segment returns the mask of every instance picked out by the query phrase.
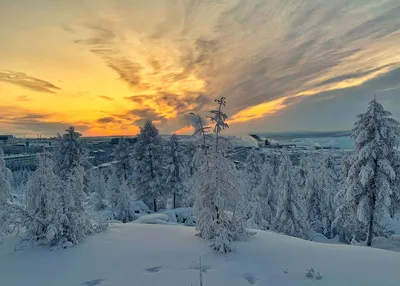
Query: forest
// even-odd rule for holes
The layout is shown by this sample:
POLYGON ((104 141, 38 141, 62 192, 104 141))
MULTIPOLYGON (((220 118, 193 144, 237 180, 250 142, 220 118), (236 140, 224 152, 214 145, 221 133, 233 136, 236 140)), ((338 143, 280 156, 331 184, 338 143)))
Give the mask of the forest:
POLYGON ((229 127, 224 109, 226 102, 225 98, 215 99, 215 107, 207 116, 191 113, 196 122, 197 129, 191 140, 182 141, 179 136, 172 134, 168 140, 162 139, 156 126, 151 120, 146 120, 135 143, 124 138, 120 138, 111 155, 114 163, 106 168, 98 168, 89 162, 87 149, 81 139, 81 134, 72 126, 57 138, 57 145, 53 152, 41 152, 36 170, 19 170, 12 172, 7 168, 0 152, 0 233, 4 235, 24 233, 22 243, 44 244, 53 247, 63 247, 77 245, 84 237, 106 230, 109 223, 119 221, 124 223, 149 218, 148 214, 153 214, 151 223, 158 223, 157 214, 167 214, 174 222, 196 227, 199 236, 209 241, 212 248, 218 252, 225 253, 232 251, 232 243, 237 239, 255 234, 254 229, 272 231, 312 241, 317 236, 334 242, 370 246, 374 237, 389 237, 400 211, 400 176, 399 125, 375 98, 371 101, 366 112, 358 116, 351 136, 355 144, 352 152, 311 150, 301 151, 288 149, 272 150, 257 147, 247 148, 242 162, 233 159, 234 149, 231 141, 222 135, 229 127))

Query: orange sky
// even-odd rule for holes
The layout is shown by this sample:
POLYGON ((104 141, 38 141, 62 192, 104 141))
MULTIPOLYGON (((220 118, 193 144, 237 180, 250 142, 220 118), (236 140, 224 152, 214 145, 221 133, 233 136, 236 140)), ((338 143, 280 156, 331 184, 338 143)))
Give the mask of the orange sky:
POLYGON ((303 6, 283 7, 278 0, 230 1, 191 1, 141 0, 128 2, 115 0, 51 1, 46 0, 24 1, 0 0, 0 115, 0 132, 32 136, 38 134, 53 135, 72 123, 87 136, 136 134, 144 119, 152 118, 163 133, 189 134, 193 130, 188 113, 193 110, 206 111, 215 97, 226 96, 228 103, 227 110, 232 131, 239 131, 244 122, 252 122, 275 115, 297 103, 296 99, 360 85, 399 67, 400 27, 398 18, 390 18, 397 1, 368 4, 356 3, 334 19, 327 19, 326 12, 341 8, 342 0, 316 8, 315 13, 302 22, 304 26, 295 24, 295 19, 303 17, 318 1, 311 0, 303 6), (367 21, 376 21, 381 15, 387 15, 388 21, 376 23, 373 30, 367 21), (371 39, 379 36, 379 42, 371 39))

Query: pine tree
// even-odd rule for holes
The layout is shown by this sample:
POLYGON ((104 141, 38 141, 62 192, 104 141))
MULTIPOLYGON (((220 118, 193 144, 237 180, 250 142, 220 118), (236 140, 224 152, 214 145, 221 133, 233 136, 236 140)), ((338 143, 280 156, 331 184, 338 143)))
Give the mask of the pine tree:
POLYGON ((338 191, 337 187, 338 181, 335 171, 333 158, 331 155, 327 155, 322 158, 318 168, 318 172, 320 179, 320 188, 324 194, 323 201, 324 201, 323 205, 325 205, 323 208, 324 215, 322 219, 323 234, 327 237, 331 238, 331 228, 335 213, 334 202, 334 198, 338 191))
POLYGON ((121 183, 117 176, 117 171, 114 165, 111 168, 110 174, 107 180, 107 192, 109 193, 110 197, 111 212, 114 214, 114 209, 117 203, 117 202, 119 195, 120 185, 121 183))
POLYGON ((261 183, 262 175, 261 169, 263 164, 262 159, 259 153, 256 149, 251 149, 246 158, 245 163, 245 168, 242 174, 241 183, 246 207, 245 208, 245 214, 247 219, 253 218, 250 222, 253 224, 258 224, 254 221, 259 221, 260 219, 259 214, 260 216, 261 209, 254 208, 256 206, 261 207, 259 195, 256 191, 257 186, 261 183))
POLYGON ((96 207, 95 205, 96 210, 102 210, 106 208, 107 206, 106 202, 105 202, 107 194, 107 187, 104 175, 103 174, 100 170, 96 170, 98 171, 94 173, 94 179, 92 179, 93 189, 96 202, 96 207))
POLYGON ((276 195, 277 190, 276 185, 277 183, 274 174, 273 168, 267 161, 262 168, 262 177, 260 185, 256 189, 256 193, 259 194, 263 221, 267 222, 268 229, 273 226, 273 220, 276 214, 277 208, 277 193, 276 195))
POLYGON ((66 130, 66 134, 59 138, 59 144, 58 149, 55 155, 55 168, 56 174, 60 176, 61 179, 66 180, 66 179, 74 169, 80 169, 82 175, 84 176, 83 167, 86 163, 85 155, 85 151, 80 141, 81 134, 75 131, 75 128, 72 126, 66 130))
POLYGON ((183 179, 184 175, 183 174, 185 166, 182 154, 182 150, 180 145, 178 136, 175 134, 173 134, 170 139, 168 146, 167 162, 168 166, 167 165, 166 184, 166 188, 168 192, 172 194, 173 202, 173 207, 174 209, 181 205, 182 199, 186 193, 186 187, 184 184, 183 179))
POLYGON ((389 211, 390 211, 390 215, 392 218, 397 214, 395 213, 400 213, 400 151, 395 150, 394 154, 393 155, 393 167, 396 173, 396 178, 394 183, 393 192, 391 196, 391 205, 389 211))
POLYGON ((247 233, 244 224, 243 210, 244 204, 234 163, 225 156, 226 149, 220 136, 221 131, 229 127, 225 121, 228 116, 222 112, 222 108, 226 103, 223 97, 214 101, 218 104, 218 109, 210 111, 211 115, 210 117, 211 122, 215 124, 214 128, 215 138, 214 145, 207 144, 205 133, 205 129, 200 119, 200 132, 202 135, 202 145, 198 152, 195 153, 196 172, 193 177, 193 187, 195 198, 194 203, 193 212, 197 219, 196 228, 199 232, 200 236, 206 239, 213 239, 213 243, 212 247, 217 251, 225 253, 231 251, 231 243, 236 238, 239 233, 247 233), (232 215, 227 214, 231 211, 232 215))
POLYGON ((116 170, 117 168, 118 172, 117 176, 120 178, 121 182, 125 180, 125 181, 130 182, 132 177, 133 170, 132 163, 132 147, 127 140, 123 137, 121 139, 120 137, 118 144, 115 149, 114 152, 114 160, 117 161, 116 166, 116 170))
POLYGON ((277 180, 278 182, 278 196, 279 200, 274 224, 276 231, 284 233, 293 236, 302 237, 306 236, 307 227, 305 222, 304 211, 301 202, 301 196, 294 178, 293 166, 288 153, 284 150, 282 154, 280 167, 277 180))
POLYGON ((310 158, 304 154, 301 154, 299 157, 299 163, 297 167, 296 165, 295 172, 295 177, 298 184, 299 189, 304 193, 304 189, 306 184, 306 181, 308 173, 310 158))
POLYGON ((165 190, 163 183, 163 166, 162 158, 163 150, 158 130, 150 119, 145 121, 143 128, 142 127, 138 137, 138 141, 135 146, 134 157, 134 178, 135 190, 138 198, 142 200, 156 212, 158 209, 158 200, 165 190))
POLYGON ((123 222, 124 223, 135 220, 135 214, 132 205, 132 195, 130 190, 126 181, 123 181, 119 188, 118 193, 118 197, 116 197, 115 205, 113 208, 114 218, 123 222))
POLYGON ((62 210, 64 217, 62 225, 63 233, 62 237, 67 241, 77 244, 82 237, 91 232, 91 228, 90 223, 85 211, 83 204, 85 196, 84 189, 84 181, 85 171, 84 166, 87 162, 84 155, 84 149, 80 141, 81 134, 75 131, 75 127, 70 127, 62 137, 60 138, 59 147, 56 154, 55 170, 57 175, 62 179, 64 185, 60 193, 62 210))
POLYGON ((53 173, 53 162, 46 153, 39 156, 38 167, 30 177, 27 183, 26 196, 26 209, 31 215, 31 219, 27 221, 26 226, 30 239, 44 241, 51 245, 56 245, 62 237, 62 232, 60 227, 62 223, 62 217, 60 195, 62 184, 61 180, 53 173))
POLYGON ((248 192, 248 197, 249 199, 252 195, 252 194, 257 187, 261 182, 262 177, 262 173, 263 161, 260 154, 257 150, 258 149, 251 149, 249 153, 246 158, 245 163, 246 166, 244 172, 244 176, 246 179, 246 189, 248 192))
POLYGON ((346 181, 345 199, 347 204, 353 204, 356 211, 357 217, 360 222, 367 224, 367 245, 371 246, 374 230, 374 226, 384 214, 388 212, 391 204, 393 191, 395 188, 396 170, 394 170, 395 148, 399 147, 399 134, 398 129, 399 123, 391 118, 391 113, 385 110, 381 104, 374 98, 369 104, 367 112, 359 115, 351 136, 355 140, 356 148, 351 164, 346 181))

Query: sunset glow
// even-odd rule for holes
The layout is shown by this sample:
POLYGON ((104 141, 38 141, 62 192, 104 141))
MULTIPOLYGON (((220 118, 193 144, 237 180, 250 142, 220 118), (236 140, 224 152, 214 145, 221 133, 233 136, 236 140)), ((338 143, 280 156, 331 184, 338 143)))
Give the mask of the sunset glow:
MULTIPOLYGON (((242 132, 246 121, 248 130, 257 124, 258 129, 267 129, 270 118, 290 109, 299 128, 307 129, 308 119, 298 105, 307 98, 336 98, 353 88, 368 97, 383 90, 379 82, 386 82, 384 96, 391 102, 400 85, 392 79, 400 66, 400 24, 397 1, 356 1, 351 5, 344 0, 318 5, 319 0, 301 1, 285 5, 277 0, 194 1, 190 0, 125 1, 111 0, 57 1, 37 0, 32 2, 0 0, 0 133, 11 133, 20 136, 53 136, 73 124, 86 136, 136 134, 145 119, 152 119, 163 133, 190 134, 193 130, 188 114, 195 109, 205 116, 215 97, 227 97, 227 112, 232 132, 242 132)), ((400 108, 393 103, 394 112, 400 112, 400 108)), ((274 125, 275 129, 283 128, 283 120, 281 125, 274 125)))

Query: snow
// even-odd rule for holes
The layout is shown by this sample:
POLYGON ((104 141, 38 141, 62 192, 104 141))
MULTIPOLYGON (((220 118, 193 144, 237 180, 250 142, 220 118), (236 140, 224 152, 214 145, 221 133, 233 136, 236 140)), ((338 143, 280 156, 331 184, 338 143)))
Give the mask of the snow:
POLYGON ((162 212, 168 216, 168 221, 173 223, 177 223, 177 218, 175 212, 172 210, 169 210, 162 212))
POLYGON ((260 231, 253 237, 233 243, 236 251, 228 255, 217 255, 208 245, 207 241, 195 236, 194 228, 182 226, 151 225, 128 223, 111 225, 110 230, 87 238, 80 244, 71 248, 50 251, 45 247, 28 248, 15 252, 13 247, 20 241, 13 237, 6 237, 0 250, 0 273, 1 285, 25 286, 54 286, 89 285, 112 286, 139 285, 154 286, 199 285, 199 260, 201 256, 204 273, 204 286, 226 286, 255 285, 288 286, 327 285, 354 286, 399 285, 400 277, 398 273, 400 262, 400 253, 358 246, 327 244, 316 243, 274 233, 260 231), (306 278, 307 269, 312 269, 320 273, 323 280, 306 278))
POLYGON ((135 222, 137 223, 146 224, 170 224, 175 222, 171 221, 168 215, 166 214, 159 213, 155 213, 153 214, 143 215, 138 218, 135 222))

